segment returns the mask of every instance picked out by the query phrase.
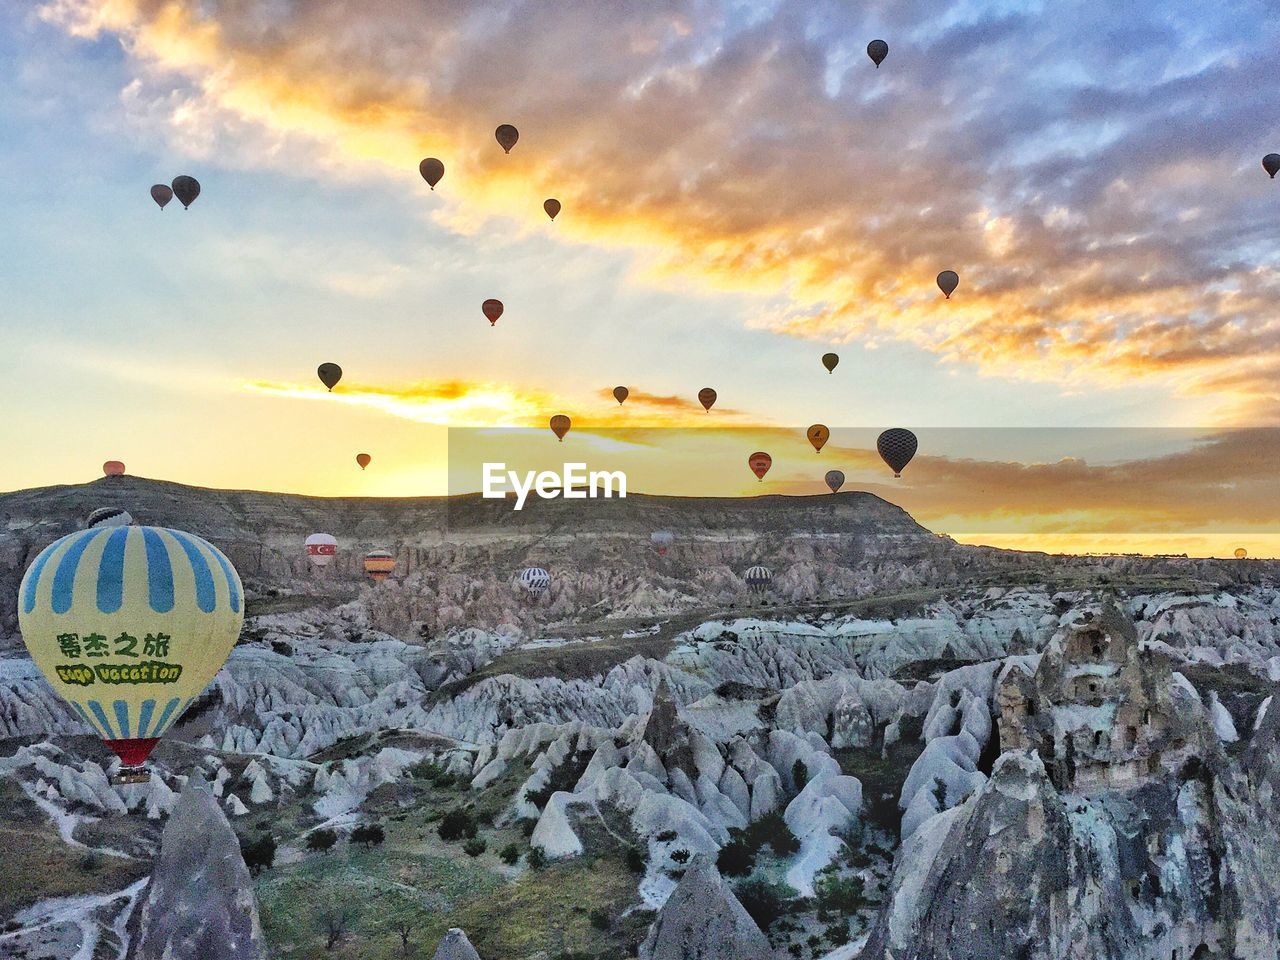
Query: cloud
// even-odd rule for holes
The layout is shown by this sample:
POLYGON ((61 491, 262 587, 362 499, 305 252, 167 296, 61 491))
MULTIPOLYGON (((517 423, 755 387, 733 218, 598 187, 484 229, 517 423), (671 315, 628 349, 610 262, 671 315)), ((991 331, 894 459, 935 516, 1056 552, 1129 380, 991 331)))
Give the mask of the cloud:
POLYGON ((541 214, 527 196, 557 195, 566 207, 556 226, 564 239, 635 250, 638 275, 652 283, 756 293, 764 306, 753 324, 826 342, 902 340, 984 373, 1067 385, 1132 385, 1211 399, 1219 417, 1241 422, 1278 420, 1276 374, 1280 362, 1279 273, 1273 238, 1277 192, 1257 165, 1275 131, 1272 89, 1280 27, 1260 0, 1211 8, 1187 0, 1139 5, 1016 5, 995 1, 736 5, 675 0, 638 4, 469 4, 458 0, 268 4, 234 0, 210 9, 191 0, 57 0, 42 7, 43 18, 78 36, 119 36, 149 96, 133 89, 190 149, 227 155, 251 141, 239 162, 277 164, 307 175, 414 177, 418 159, 430 153, 446 160, 441 222, 472 231, 487 216, 533 224, 541 214), (509 157, 491 141, 499 122, 516 122, 523 136, 509 157), (860 49, 876 34, 889 39, 890 58, 876 71, 860 49), (942 268, 960 272, 961 289, 946 302, 932 285, 942 268))

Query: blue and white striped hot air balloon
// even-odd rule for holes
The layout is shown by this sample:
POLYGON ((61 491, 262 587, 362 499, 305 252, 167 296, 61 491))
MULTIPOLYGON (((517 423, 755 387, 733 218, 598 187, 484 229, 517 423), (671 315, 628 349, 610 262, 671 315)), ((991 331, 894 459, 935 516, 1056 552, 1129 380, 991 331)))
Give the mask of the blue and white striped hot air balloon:
POLYGON ((225 662, 238 637, 243 619, 243 589, 236 571, 224 555, 205 540, 182 531, 148 526, 115 526, 85 530, 65 536, 42 551, 27 570, 18 592, 19 627, 31 656, 50 684, 131 768, 142 764, 162 735, 205 688, 225 662))

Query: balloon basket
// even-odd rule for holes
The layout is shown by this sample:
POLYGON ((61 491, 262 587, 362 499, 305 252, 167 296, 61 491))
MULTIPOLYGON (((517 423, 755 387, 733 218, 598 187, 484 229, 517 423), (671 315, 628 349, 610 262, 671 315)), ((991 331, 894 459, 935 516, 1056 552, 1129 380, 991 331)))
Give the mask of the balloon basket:
POLYGON ((149 782, 151 778, 150 770, 144 765, 122 766, 111 781, 117 785, 139 784, 149 782))

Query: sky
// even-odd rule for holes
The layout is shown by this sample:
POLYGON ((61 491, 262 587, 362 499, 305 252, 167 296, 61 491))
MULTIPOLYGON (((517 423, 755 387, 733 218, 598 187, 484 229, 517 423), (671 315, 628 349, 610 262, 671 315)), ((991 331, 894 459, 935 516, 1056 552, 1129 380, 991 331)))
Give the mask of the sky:
POLYGON ((205 485, 333 495, 418 495, 450 492, 449 430, 540 428, 543 460, 566 452, 543 427, 554 412, 574 418, 573 440, 608 460, 609 430, 667 429, 670 449, 646 441, 645 490, 692 494, 818 493, 830 467, 958 539, 1051 549, 1280 553, 1280 497, 1270 478, 1280 417, 1280 273, 1275 231, 1280 193, 1259 162, 1280 146, 1274 93, 1280 26, 1265 3, 1133 2, 601 2, 51 0, 0 6, 0 369, 7 391, 0 490, 89 480, 113 457, 137 474, 205 485), (876 463, 871 441, 887 425, 915 429, 922 453, 899 482, 876 463), (180 174, 197 176, 203 191, 190 210, 156 208, 147 190, 180 174), (762 485, 746 470, 746 454, 773 442, 776 467, 762 485), (422 157, 440 157, 447 171, 434 193, 417 173, 422 157), (803 429, 816 421, 834 429, 821 455, 806 450, 803 429), (325 360, 343 365, 344 381, 328 395, 313 372, 325 360), (516 124, 521 139, 508 156, 493 139, 498 123, 516 124), (489 296, 507 305, 493 329, 479 311, 489 296), (950 301, 933 281, 946 268, 961 276, 950 301), (879 70, 864 53, 874 37, 891 47, 879 70), (704 385, 720 394, 709 415, 695 400, 704 385), (555 223, 541 209, 552 195, 564 205, 555 223), (828 349, 842 358, 831 376, 819 364, 828 349), (623 408, 610 395, 619 383, 632 391, 623 408))

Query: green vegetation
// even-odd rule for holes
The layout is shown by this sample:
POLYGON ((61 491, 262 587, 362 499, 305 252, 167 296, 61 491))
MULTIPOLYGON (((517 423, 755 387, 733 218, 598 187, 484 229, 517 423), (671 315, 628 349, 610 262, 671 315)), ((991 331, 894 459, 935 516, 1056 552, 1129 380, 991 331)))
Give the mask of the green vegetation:
POLYGON ((255 838, 251 839, 240 837, 241 853, 251 875, 255 876, 263 870, 272 867, 277 847, 275 839, 269 834, 262 834, 255 838))
POLYGON ((333 829, 322 828, 312 832, 307 838, 307 848, 312 851, 321 852, 329 850, 337 843, 338 835, 333 829))
POLYGON ((517 864, 520 858, 520 848, 514 843, 509 843, 500 850, 499 856, 502 862, 510 866, 517 864))
POLYGON ((738 883, 734 889, 739 900, 761 929, 767 931, 774 921, 780 917, 794 896, 794 892, 789 886, 762 876, 754 876, 738 883))
POLYGON ((463 844, 463 849, 466 854, 471 857, 478 857, 486 851, 487 847, 486 841, 477 837, 469 839, 463 844))
POLYGON ((447 842, 455 842, 464 838, 473 839, 476 835, 479 828, 472 814, 464 808, 459 807, 451 810, 441 819, 437 831, 440 838, 447 842))

